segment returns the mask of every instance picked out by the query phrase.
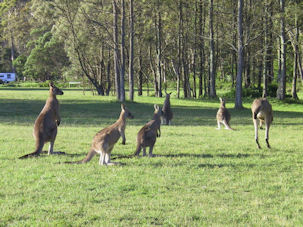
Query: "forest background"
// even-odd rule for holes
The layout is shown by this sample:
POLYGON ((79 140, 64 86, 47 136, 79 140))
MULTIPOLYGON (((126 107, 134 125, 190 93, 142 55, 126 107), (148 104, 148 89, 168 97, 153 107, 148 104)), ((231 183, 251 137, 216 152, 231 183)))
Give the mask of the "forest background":
POLYGON ((125 101, 125 90, 129 91, 129 101, 134 99, 135 89, 140 97, 146 89, 148 95, 162 97, 165 90, 176 91, 176 98, 216 97, 218 86, 229 86, 231 96, 235 97, 235 108, 242 108, 242 96, 274 96, 281 100, 289 97, 297 100, 297 78, 303 79, 302 58, 303 43, 302 41, 303 3, 298 0, 263 1, 255 0, 177 0, 143 0, 139 1, 111 0, 4 0, 0 2, 1 37, 0 35, 0 72, 16 72, 19 80, 27 80, 44 81, 48 80, 77 81, 90 84, 100 95, 115 94, 118 100, 125 101), (286 83, 292 83, 291 89, 286 89, 286 83))

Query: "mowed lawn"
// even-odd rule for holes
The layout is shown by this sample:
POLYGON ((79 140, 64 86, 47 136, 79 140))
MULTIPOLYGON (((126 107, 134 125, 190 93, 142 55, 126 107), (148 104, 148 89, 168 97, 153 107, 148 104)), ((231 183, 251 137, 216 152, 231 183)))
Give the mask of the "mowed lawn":
MULTIPOLYGON (((119 140, 112 153, 113 160, 124 164, 116 166, 98 166, 98 157, 94 157, 89 163, 80 165, 65 164, 64 161, 76 161, 82 159, 88 152, 93 136, 101 129, 115 122, 120 112, 120 103, 116 102, 114 97, 97 97, 88 92, 83 95, 82 90, 64 90, 64 95, 59 97, 62 119, 55 144, 55 151, 65 151, 66 155, 48 156, 44 154, 37 158, 21 160, 17 158, 34 150, 33 125, 48 96, 48 91, 44 89, 8 89, 0 88, 0 226, 46 226, 150 226, 154 225, 177 226, 200 226, 217 225, 225 226, 246 225, 299 226, 303 224, 303 104, 287 104, 270 99, 273 105, 274 121, 270 131, 270 143, 273 149, 267 149, 264 137, 265 129, 260 131, 259 137, 262 150, 258 150, 254 140, 254 132, 250 109, 251 99, 244 103, 245 109, 241 111, 233 110, 233 100, 227 100, 227 104, 232 116, 231 125, 236 131, 217 130, 215 117, 219 104, 219 100, 179 100, 172 97, 171 102, 174 114, 173 125, 161 127, 162 136, 158 138, 154 150, 155 158, 126 158, 135 151, 137 131, 153 116, 153 104, 163 104, 164 98, 146 97, 136 97, 134 103, 125 103, 136 118, 127 122, 125 146, 119 140)), ((46 143, 44 151, 49 147, 46 143)))

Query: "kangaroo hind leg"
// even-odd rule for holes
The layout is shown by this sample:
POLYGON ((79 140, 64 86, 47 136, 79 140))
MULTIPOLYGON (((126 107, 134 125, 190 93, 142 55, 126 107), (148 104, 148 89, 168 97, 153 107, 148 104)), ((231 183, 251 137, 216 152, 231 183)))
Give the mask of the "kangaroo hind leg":
POLYGON ((254 126, 255 130, 255 140, 257 144, 259 150, 260 148, 261 150, 261 147, 258 140, 258 120, 257 119, 253 119, 254 126))
POLYGON ((269 142, 269 131, 270 125, 267 121, 266 123, 266 127, 265 136, 266 143, 268 148, 271 148, 269 142))

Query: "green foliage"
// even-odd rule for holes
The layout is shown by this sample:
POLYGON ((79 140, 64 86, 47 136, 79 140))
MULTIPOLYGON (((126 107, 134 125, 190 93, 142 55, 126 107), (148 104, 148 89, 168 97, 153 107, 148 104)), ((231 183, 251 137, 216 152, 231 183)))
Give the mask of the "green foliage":
POLYGON ((267 89, 268 96, 272 97, 276 97, 277 93, 278 85, 275 83, 270 83, 272 84, 268 84, 268 91, 267 89))
MULTIPOLYGON (((242 88, 242 97, 251 98, 256 98, 262 96, 262 90, 260 90, 256 87, 249 87, 247 88, 242 88)), ((235 97, 235 88, 233 88, 222 96, 226 97, 233 98, 235 97)))
POLYGON ((27 60, 27 57, 25 55, 21 55, 19 56, 14 60, 13 64, 16 70, 16 72, 18 76, 18 77, 20 80, 23 76, 23 71, 25 64, 27 60))
POLYGON ((9 62, 11 52, 9 48, 2 48, 0 52, 0 68, 1 72, 10 72, 11 70, 11 65, 10 60, 9 62))
POLYGON ((37 40, 35 46, 32 50, 25 63, 24 68, 23 74, 28 77, 37 80, 43 80, 52 79, 52 80, 60 78, 61 75, 62 65, 67 64, 67 60, 64 56, 65 54, 62 48, 62 43, 57 41, 53 36, 51 32, 47 32, 37 40), (60 62, 56 61, 58 57, 61 57, 60 62))

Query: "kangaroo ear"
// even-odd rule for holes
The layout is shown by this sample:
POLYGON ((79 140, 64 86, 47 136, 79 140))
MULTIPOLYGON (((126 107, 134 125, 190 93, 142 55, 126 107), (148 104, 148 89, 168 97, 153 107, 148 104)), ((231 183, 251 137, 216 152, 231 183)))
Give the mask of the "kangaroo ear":
POLYGON ((122 103, 121 106, 121 110, 125 110, 125 104, 122 103))
POLYGON ((156 104, 154 104, 154 108, 155 110, 159 110, 159 106, 156 104))
POLYGON ((50 87, 53 87, 54 86, 53 81, 50 81, 49 84, 50 87))
POLYGON ((221 97, 219 97, 220 102, 222 102, 223 101, 221 97))

